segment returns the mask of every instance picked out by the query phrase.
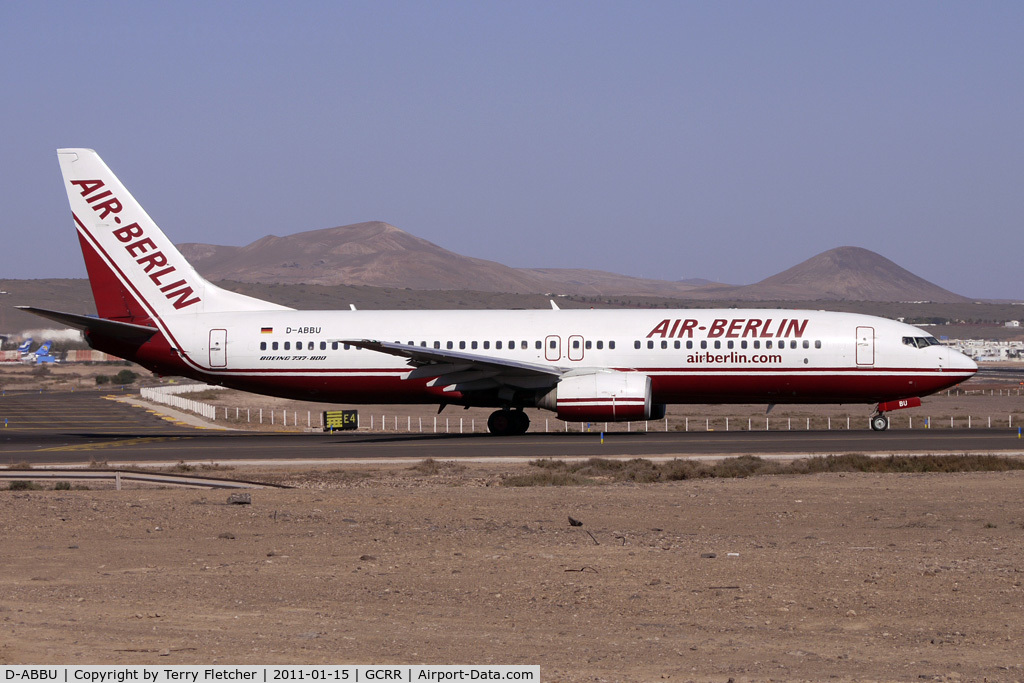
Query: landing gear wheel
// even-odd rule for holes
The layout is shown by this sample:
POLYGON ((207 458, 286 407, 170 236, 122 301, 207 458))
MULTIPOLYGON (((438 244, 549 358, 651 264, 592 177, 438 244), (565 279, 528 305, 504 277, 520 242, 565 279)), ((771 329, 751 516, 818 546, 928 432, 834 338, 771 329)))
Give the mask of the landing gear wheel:
POLYGON ((513 422, 512 412, 508 410, 499 410, 492 413, 489 417, 487 423, 488 430, 492 435, 503 436, 511 433, 513 422))
POLYGON ((524 434, 528 431, 530 424, 529 418, 525 412, 521 410, 512 412, 513 431, 512 433, 516 435, 520 435, 524 434))
POLYGON ((871 429, 875 431, 886 431, 889 427, 889 420, 883 413, 872 417, 870 421, 871 429))
POLYGON ((487 422, 488 429, 491 434, 499 436, 519 435, 525 433, 529 429, 530 423, 528 416, 522 410, 497 410, 490 415, 487 422))

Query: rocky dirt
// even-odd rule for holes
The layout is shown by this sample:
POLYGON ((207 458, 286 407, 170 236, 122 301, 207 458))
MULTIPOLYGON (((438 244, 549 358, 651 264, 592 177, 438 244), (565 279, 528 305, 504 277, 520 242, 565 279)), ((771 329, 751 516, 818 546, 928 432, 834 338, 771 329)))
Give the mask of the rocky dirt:
POLYGON ((1024 473, 773 476, 669 483, 517 488, 501 486, 502 475, 528 471, 528 464, 220 471, 217 476, 285 481, 298 489, 253 491, 251 505, 227 505, 227 491, 169 489, 0 491, 0 663, 251 664, 262 663, 476 663, 539 664, 544 681, 953 680, 1022 680, 1024 519, 1020 504, 1024 473))

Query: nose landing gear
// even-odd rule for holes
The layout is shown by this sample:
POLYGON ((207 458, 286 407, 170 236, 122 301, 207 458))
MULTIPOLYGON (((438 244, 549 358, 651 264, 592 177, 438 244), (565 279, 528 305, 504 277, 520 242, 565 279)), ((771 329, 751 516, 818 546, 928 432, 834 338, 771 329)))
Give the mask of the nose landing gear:
POLYGON ((889 418, 883 413, 879 413, 871 417, 870 422, 871 429, 875 431, 886 431, 889 427, 889 418))
POLYGON ((528 431, 530 424, 529 417, 521 410, 515 410, 503 409, 494 412, 490 415, 487 422, 488 430, 492 435, 503 436, 519 435, 524 434, 528 431))

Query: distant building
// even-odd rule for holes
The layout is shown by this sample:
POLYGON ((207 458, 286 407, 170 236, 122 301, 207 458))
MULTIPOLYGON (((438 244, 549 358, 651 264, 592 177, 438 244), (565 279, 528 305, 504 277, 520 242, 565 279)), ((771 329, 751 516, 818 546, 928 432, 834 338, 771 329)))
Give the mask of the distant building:
POLYGON ((1016 320, 1011 320, 1004 323, 1004 326, 1008 328, 1019 328, 1021 325, 1020 321, 1016 320))
POLYGON ((1019 362, 1024 361, 1024 341, 1003 341, 972 339, 960 339, 943 342, 944 344, 961 352, 978 361, 1014 361, 1019 362))

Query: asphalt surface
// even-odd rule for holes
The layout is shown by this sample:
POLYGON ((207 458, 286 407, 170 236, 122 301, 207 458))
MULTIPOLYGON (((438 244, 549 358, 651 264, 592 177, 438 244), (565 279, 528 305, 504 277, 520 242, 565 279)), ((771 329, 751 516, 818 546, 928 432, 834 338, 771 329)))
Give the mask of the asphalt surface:
POLYGON ((1024 452, 1024 444, 1016 430, 992 429, 871 430, 714 432, 609 432, 602 439, 599 433, 531 433, 516 438, 471 434, 273 433, 203 430, 167 420, 154 412, 121 403, 94 392, 7 394, 0 396, 0 463, 7 465, 28 464, 81 464, 96 461, 121 463, 136 462, 383 459, 549 457, 678 456, 752 454, 759 455, 874 453, 943 453, 1024 452))

